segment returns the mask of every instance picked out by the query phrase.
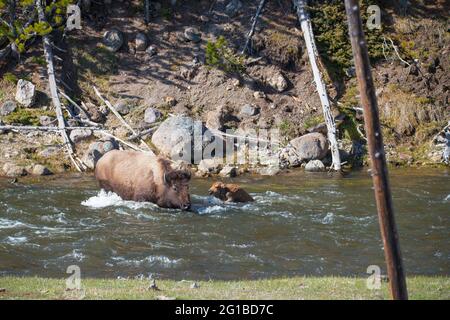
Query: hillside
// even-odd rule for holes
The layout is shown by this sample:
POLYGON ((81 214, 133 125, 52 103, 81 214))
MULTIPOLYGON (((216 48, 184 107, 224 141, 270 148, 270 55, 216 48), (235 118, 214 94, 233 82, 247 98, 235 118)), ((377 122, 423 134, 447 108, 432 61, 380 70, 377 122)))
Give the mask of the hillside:
MULTIPOLYGON (((283 143, 310 132, 324 132, 322 109, 313 79, 301 31, 290 1, 268 1, 258 24, 252 42, 252 55, 239 55, 258 4, 254 1, 184 1, 172 5, 167 1, 152 1, 150 22, 146 24, 143 18, 143 1, 115 1, 111 4, 96 2, 82 8, 82 30, 67 31, 64 38, 57 32, 53 35, 55 44, 64 50, 54 50, 60 58, 55 60, 61 90, 78 102, 84 102, 91 119, 105 124, 115 136, 125 140, 130 136, 112 113, 107 113, 92 88, 94 84, 138 132, 148 129, 150 123, 145 121, 145 111, 150 107, 162 114, 162 118, 181 114, 204 121, 207 127, 221 130, 232 129, 241 134, 250 130, 279 129, 283 143), (104 33, 119 30, 124 42, 116 52, 105 45, 104 33)), ((382 10, 382 29, 367 30, 367 35, 389 163, 396 165, 441 165, 445 139, 441 131, 449 122, 449 36, 445 1, 411 1, 408 7, 403 8, 388 1, 362 1, 363 9, 376 2, 382 10)), ((310 13, 338 129, 343 161, 350 167, 367 164, 362 116, 360 112, 358 92, 351 61, 351 53, 342 1, 310 1, 310 13)), ((0 106, 15 98, 17 79, 27 79, 37 86, 36 100, 31 109, 18 105, 13 112, 1 115, 1 122, 8 124, 36 125, 53 122, 55 114, 49 96, 45 61, 42 57, 42 47, 38 39, 18 60, 6 59, 1 66, 0 106)), ((30 171, 36 163, 46 165, 53 173, 74 169, 61 147, 60 136, 49 132, 14 133, 5 131, 0 136, 0 169, 10 163, 30 171)), ((75 150, 84 160, 99 136, 91 133, 76 139, 75 150)), ((151 144, 151 135, 145 135, 144 140, 151 144)), ((326 158, 322 160, 326 166, 330 160, 326 158)), ((70 120, 74 127, 81 125, 70 120)))

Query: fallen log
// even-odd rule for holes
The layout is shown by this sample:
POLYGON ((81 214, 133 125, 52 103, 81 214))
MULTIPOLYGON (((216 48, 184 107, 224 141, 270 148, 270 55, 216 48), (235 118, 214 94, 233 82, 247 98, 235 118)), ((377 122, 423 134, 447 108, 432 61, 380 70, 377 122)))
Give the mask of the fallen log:
MULTIPOLYGON (((75 154, 70 140, 65 129, 65 121, 63 116, 61 104, 59 99, 55 75, 54 70, 53 59, 53 55, 51 43, 48 35, 44 35, 42 38, 45 60, 46 60, 47 68, 48 79, 52 101, 55 108, 56 115, 58 120, 58 126, 61 130, 60 131, 61 136, 70 159, 78 171, 82 172, 86 167, 81 160, 77 158, 75 154)), ((41 4, 41 0, 36 0, 35 3, 38 12, 38 16, 39 22, 44 23, 46 22, 45 14, 41 4)))
POLYGON ((144 152, 149 152, 144 150, 133 144, 123 140, 106 131, 105 129, 96 127, 65 127, 65 128, 45 126, 27 126, 5 125, 0 126, 0 130, 23 131, 46 131, 51 132, 56 131, 54 132, 65 130, 69 130, 84 129, 91 130, 109 137, 113 138, 124 145, 134 150, 144 152))
POLYGON ((58 88, 59 93, 66 99, 76 108, 78 109, 80 113, 84 116, 84 119, 80 117, 76 119, 84 123, 88 124, 92 126, 101 126, 100 124, 92 121, 89 116, 86 110, 84 109, 73 100, 67 95, 59 89, 58 88))
MULTIPOLYGON (((117 111, 111 104, 108 100, 104 99, 98 90, 94 85, 93 87, 94 91, 96 94, 105 104, 110 110, 129 131, 134 135, 138 135, 138 134, 125 120, 117 111)), ((150 152, 154 154, 154 153, 151 149, 147 144, 146 142, 141 139, 140 138, 140 143, 146 146, 146 147, 149 151, 150 152)))

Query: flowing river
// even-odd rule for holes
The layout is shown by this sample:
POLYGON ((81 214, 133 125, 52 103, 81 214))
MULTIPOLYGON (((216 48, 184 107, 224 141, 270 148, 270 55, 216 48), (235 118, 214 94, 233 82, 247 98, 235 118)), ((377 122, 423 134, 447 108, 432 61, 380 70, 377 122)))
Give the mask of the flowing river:
MULTIPOLYGON (((370 175, 365 170, 351 173, 343 178, 325 174, 296 172, 281 176, 267 177, 244 176, 233 180, 248 190, 257 201, 247 204, 225 204, 206 195, 212 180, 194 179, 191 185, 194 212, 185 213, 175 210, 161 209, 152 204, 123 201, 116 195, 100 192, 92 176, 56 176, 40 180, 21 179, 18 184, 12 184, 9 179, 0 180, 0 275, 41 276, 63 278, 69 265, 79 265, 83 277, 129 277, 150 276, 166 279, 248 279, 297 275, 336 275, 367 276, 366 270, 369 265, 378 265, 386 273, 370 175)), ((450 275, 450 169, 394 169, 390 171, 395 210, 406 271, 410 275, 450 275)))

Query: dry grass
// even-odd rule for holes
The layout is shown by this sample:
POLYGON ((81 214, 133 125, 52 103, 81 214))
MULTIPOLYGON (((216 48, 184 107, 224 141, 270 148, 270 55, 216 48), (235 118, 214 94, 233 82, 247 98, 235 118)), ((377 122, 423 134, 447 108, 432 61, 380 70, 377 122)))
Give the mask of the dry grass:
MULTIPOLYGON (((66 290, 65 279, 50 279, 34 277, 21 278, 17 277, 1 277, 0 282, 0 288, 5 289, 0 294, 0 299, 141 299, 280 299, 390 299, 387 283, 383 282, 380 290, 367 290, 365 278, 335 277, 298 277, 279 279, 270 279, 247 281, 198 281, 199 288, 192 288, 193 281, 183 281, 163 280, 155 282, 160 290, 149 289, 149 280, 82 279, 82 290, 66 290)), ((450 299, 450 281, 449 277, 428 277, 420 276, 408 278, 409 295, 411 299, 450 299)))

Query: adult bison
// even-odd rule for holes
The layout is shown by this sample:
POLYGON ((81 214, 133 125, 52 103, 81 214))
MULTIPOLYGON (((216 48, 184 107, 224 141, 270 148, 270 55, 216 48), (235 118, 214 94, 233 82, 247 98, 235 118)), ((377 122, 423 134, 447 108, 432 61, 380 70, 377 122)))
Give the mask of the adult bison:
POLYGON ((153 202, 161 207, 168 208, 178 208, 184 210, 188 210, 191 204, 190 200, 189 189, 190 172, 185 170, 174 170, 166 159, 141 152, 113 150, 107 153, 97 162, 95 170, 95 176, 101 187, 107 191, 112 191, 116 193, 124 200, 143 201, 153 202))

